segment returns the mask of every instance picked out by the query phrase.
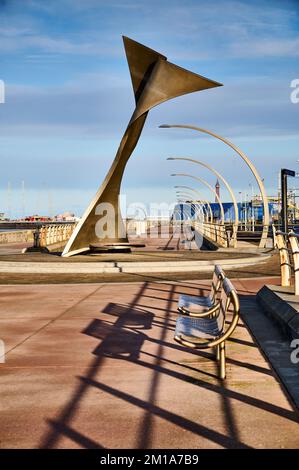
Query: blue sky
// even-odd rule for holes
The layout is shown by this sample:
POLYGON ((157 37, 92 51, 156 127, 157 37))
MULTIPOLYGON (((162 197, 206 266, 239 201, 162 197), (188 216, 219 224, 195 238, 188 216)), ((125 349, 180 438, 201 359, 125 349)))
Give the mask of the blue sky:
MULTIPOLYGON (((103 179, 111 163, 134 107, 134 99, 121 36, 126 35, 166 55, 170 61, 222 83, 223 87, 188 95, 163 104, 151 111, 137 147, 127 167, 122 188, 129 202, 145 202, 172 201, 174 197, 173 184, 188 184, 188 179, 169 178, 172 172, 193 172, 215 184, 214 178, 210 173, 182 162, 166 162, 166 156, 188 156, 206 161, 223 173, 236 191, 251 192, 249 184, 254 182, 248 169, 224 144, 191 131, 157 128, 162 123, 185 123, 207 128, 231 139, 248 154, 264 179, 268 194, 274 194, 277 187, 277 174, 281 167, 296 168, 299 157, 299 106, 290 101, 290 82, 299 76, 299 1, 232 1, 170 0, 166 1, 120 0, 0 0, 0 78, 6 83, 6 103, 0 105, 0 153, 2 165, 0 176, 0 210, 10 211, 12 216, 22 215, 24 205, 20 186, 25 182, 25 212, 57 213, 67 209, 81 214, 103 179), (9 181, 13 191, 6 190, 9 181)), ((200 192, 211 198, 206 190, 200 192)), ((228 199, 223 189, 223 200, 228 199)))

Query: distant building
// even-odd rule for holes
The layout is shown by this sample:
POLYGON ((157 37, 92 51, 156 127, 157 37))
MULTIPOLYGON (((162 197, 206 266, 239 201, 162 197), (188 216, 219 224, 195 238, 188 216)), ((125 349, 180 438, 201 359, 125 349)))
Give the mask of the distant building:
POLYGON ((0 220, 4 220, 5 218, 5 213, 0 212, 0 220))
MULTIPOLYGON (((250 201, 241 203, 237 203, 239 220, 241 223, 247 221, 247 222, 252 221, 252 217, 255 222, 262 223, 263 217, 263 202, 256 197, 253 201, 250 201)), ((196 203, 191 206, 183 203, 178 203, 175 208, 173 217, 177 220, 179 219, 184 220, 186 216, 195 217, 197 213, 196 208, 196 203), (184 209, 185 207, 189 208, 189 212, 184 209)), ((234 206, 232 202, 223 202, 224 218, 225 222, 232 223, 235 219, 234 206)), ((268 204, 271 221, 277 221, 280 208, 277 202, 271 201, 268 204)), ((210 206, 212 211, 214 221, 220 221, 221 217, 221 212, 219 204, 210 202, 210 206)), ((204 204, 203 206, 208 210, 208 207, 204 204)), ((198 207, 202 205, 198 203, 198 207)))
POLYGON ((23 219, 23 220, 31 222, 47 222, 52 221, 52 218, 48 216, 32 215, 33 216, 28 216, 23 219))
MULTIPOLYGON (((215 191, 219 199, 220 199, 220 184, 218 178, 215 185, 215 191)), ((215 203, 219 202, 218 201, 216 195, 215 198, 215 203)))
POLYGON ((75 222, 79 220, 79 218, 74 215, 76 214, 69 212, 64 212, 64 213, 56 215, 54 218, 55 221, 71 222, 75 222))

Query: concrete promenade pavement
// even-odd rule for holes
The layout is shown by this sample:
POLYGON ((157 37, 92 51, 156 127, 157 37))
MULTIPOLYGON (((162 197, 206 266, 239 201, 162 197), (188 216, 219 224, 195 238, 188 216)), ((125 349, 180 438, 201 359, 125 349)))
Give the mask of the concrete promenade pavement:
MULTIPOLYGON (((257 448, 299 448, 298 414, 246 326, 241 322, 227 346, 227 379, 223 384, 217 377, 216 363, 211 360, 211 351, 190 352, 173 341, 177 300, 180 293, 198 294, 204 292, 210 281, 195 280, 177 282, 159 282, 40 285, 0 285, 0 336, 6 344, 6 363, 0 365, 0 448, 257 448)), ((262 285, 278 283, 278 278, 234 279, 244 309, 247 302, 254 303, 254 295, 262 285)))

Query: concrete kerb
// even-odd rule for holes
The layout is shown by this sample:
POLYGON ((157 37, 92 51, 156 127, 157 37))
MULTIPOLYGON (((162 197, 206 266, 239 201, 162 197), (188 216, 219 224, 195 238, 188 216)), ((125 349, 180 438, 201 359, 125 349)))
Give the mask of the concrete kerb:
POLYGON ((140 273, 163 272, 189 272, 196 271, 211 272, 216 264, 220 264, 225 270, 225 267, 230 268, 233 266, 237 268, 264 262, 272 256, 268 254, 260 254, 256 256, 233 259, 210 260, 192 261, 175 261, 119 262, 115 262, 111 261, 107 262, 82 263, 44 262, 28 262, 24 261, 16 262, 0 261, 0 273, 35 273, 39 274, 48 273, 80 273, 84 274, 93 273, 140 273))
POLYGON ((299 296, 294 296, 294 287, 284 287, 272 285, 265 285, 257 294, 257 300, 267 315, 271 317, 280 327, 284 333, 291 339, 299 339, 299 296))

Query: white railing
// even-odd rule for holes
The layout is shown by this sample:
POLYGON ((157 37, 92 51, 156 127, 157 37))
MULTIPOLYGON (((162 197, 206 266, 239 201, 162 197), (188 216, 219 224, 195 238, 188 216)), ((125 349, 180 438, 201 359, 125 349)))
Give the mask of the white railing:
POLYGON ((195 222, 195 229, 205 237, 215 242, 219 245, 223 247, 228 247, 230 242, 228 234, 225 225, 221 224, 214 223, 208 222, 195 222))
POLYGON ((0 232, 0 244, 19 243, 24 243, 33 242, 34 237, 33 236, 34 231, 32 230, 16 230, 14 231, 0 232))
POLYGON ((292 282, 292 269, 294 273, 294 294, 299 296, 299 236, 293 232, 288 233, 280 232, 279 231, 275 233, 275 243, 279 251, 280 257, 281 281, 281 286, 286 287, 291 286, 292 282), (290 249, 287 247, 290 246, 290 249))
POLYGON ((54 224, 44 225, 37 229, 35 233, 35 246, 43 248, 49 246, 57 244, 61 244, 69 240, 75 228, 76 224, 54 224))

